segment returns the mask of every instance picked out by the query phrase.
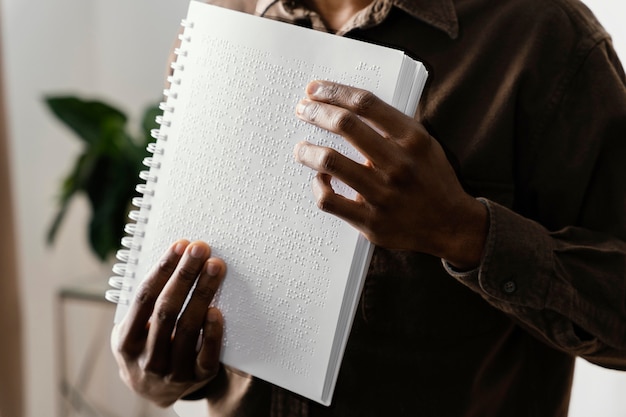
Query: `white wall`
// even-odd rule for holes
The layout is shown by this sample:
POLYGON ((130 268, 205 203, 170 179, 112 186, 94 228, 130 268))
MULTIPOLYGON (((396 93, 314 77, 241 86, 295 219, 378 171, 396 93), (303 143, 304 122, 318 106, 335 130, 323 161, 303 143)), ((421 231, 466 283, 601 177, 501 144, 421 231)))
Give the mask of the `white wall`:
MULTIPOLYGON (((80 147, 79 142, 52 117, 43 106, 42 99, 45 94, 81 93, 86 97, 101 98, 119 105, 137 115, 144 106, 160 99, 167 56, 188 3, 183 0, 2 0, 2 39, 5 54, 7 102, 9 110, 9 130, 19 244, 23 315, 25 322, 27 417, 52 417, 57 409, 56 360, 55 293, 60 285, 80 279, 106 279, 111 267, 100 265, 88 250, 85 236, 87 213, 85 201, 78 201, 73 205, 54 247, 45 247, 45 233, 55 211, 55 197, 63 177, 67 174, 80 147)), ((99 324, 109 327, 111 322, 99 324)))
MULTIPOLYGON (((626 373, 604 369, 579 359, 577 364, 570 408, 569 417, 587 417, 591 416, 614 417, 621 417, 626 416, 626 373)), ((612 36, 615 48, 622 60, 626 65, 626 14, 622 0, 583 0, 594 13, 612 36)))
POLYGON ((622 61, 626 62, 626 12, 623 1, 619 0, 582 0, 593 12, 610 34, 612 35, 615 48, 622 61))
MULTIPOLYGON (((144 105, 159 99, 167 53, 188 3, 184 0, 2 0, 2 40, 4 44, 11 155, 18 224, 22 296, 25 323, 27 398, 27 417, 53 417, 56 407, 55 293, 60 285, 80 279, 101 278, 109 274, 109 266, 101 266, 88 251, 84 234, 87 212, 85 201, 76 201, 54 247, 44 246, 44 236, 54 212, 54 199, 60 183, 80 149, 79 143, 50 116, 42 105, 42 95, 64 92, 80 92, 89 97, 99 97, 120 105, 136 115, 144 105)), ((626 377, 622 374, 604 370, 581 362, 576 375, 571 417, 598 415, 605 417, 626 415, 626 401, 620 393, 626 391, 626 377)), ((586 0, 614 35, 617 48, 622 57, 626 57, 626 32, 619 0, 586 0)), ((107 327, 107 321, 98 325, 107 327)))

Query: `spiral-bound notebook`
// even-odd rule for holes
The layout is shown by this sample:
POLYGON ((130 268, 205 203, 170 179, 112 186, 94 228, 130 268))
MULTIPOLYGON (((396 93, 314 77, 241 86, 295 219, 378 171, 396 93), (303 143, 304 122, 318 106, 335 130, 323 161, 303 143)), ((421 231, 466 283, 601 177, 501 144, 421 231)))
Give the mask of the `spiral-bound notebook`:
MULTIPOLYGON (((119 289, 109 291, 106 297, 118 303, 115 321, 122 320, 138 283, 174 239, 207 240, 216 255, 226 260, 229 270, 216 301, 226 320, 222 362, 318 402, 329 405, 373 246, 350 225, 317 209, 309 187, 314 173, 293 160, 293 146, 302 139, 334 148, 360 162, 364 158, 341 138, 297 120, 293 111, 310 79, 327 79, 367 89, 408 114, 414 114, 428 73, 421 64, 406 56, 403 52, 213 6, 191 0, 173 70, 158 130, 145 163, 150 168, 139 175, 144 181, 137 188, 143 195, 132 202, 140 209, 134 211, 118 256, 123 262, 115 266, 111 284, 119 289)), ((351 198, 355 192, 338 182, 335 189, 351 198)))

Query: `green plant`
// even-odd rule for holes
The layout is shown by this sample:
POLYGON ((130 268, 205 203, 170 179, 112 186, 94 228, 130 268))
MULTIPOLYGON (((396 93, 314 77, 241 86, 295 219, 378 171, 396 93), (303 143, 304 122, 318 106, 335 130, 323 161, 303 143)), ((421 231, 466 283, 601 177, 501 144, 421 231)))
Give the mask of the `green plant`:
POLYGON ((91 211, 88 234, 91 250, 103 262, 120 247, 120 241, 124 234, 124 226, 128 221, 127 216, 131 199, 137 195, 135 188, 138 181, 138 175, 143 166, 142 161, 146 154, 146 146, 151 140, 150 131, 158 126, 155 121, 156 116, 161 113, 157 106, 149 106, 145 111, 142 119, 140 133, 133 137, 127 130, 127 116, 120 110, 106 103, 95 100, 85 100, 72 96, 51 96, 44 99, 51 112, 83 141, 84 148, 82 153, 78 156, 70 173, 63 181, 59 195, 58 210, 48 231, 47 238, 48 245, 53 243, 73 197, 84 193, 89 200, 91 211))

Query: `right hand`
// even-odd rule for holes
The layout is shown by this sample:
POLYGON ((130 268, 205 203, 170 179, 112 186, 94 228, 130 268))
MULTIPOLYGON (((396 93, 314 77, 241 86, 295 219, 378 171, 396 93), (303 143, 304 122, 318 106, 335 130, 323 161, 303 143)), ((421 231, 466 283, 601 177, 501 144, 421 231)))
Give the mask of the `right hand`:
POLYGON ((225 275, 226 266, 223 260, 211 257, 211 249, 206 243, 181 240, 174 243, 163 255, 136 291, 136 296, 124 319, 112 329, 111 342, 113 354, 118 364, 122 380, 135 392, 162 407, 167 407, 182 397, 213 381, 220 369, 219 359, 223 332, 223 318, 218 309, 209 306, 225 275), (178 317, 184 302, 197 277, 197 285, 182 315, 178 317))

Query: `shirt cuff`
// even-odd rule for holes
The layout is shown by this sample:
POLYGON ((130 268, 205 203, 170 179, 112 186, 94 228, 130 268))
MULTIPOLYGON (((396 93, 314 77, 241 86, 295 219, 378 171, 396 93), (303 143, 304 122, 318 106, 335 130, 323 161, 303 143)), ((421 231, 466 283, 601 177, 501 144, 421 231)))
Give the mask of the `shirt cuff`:
POLYGON ((538 223, 525 218, 494 202, 481 198, 480 200, 488 208, 490 224, 482 259, 478 268, 470 271, 458 271, 443 259, 443 265, 448 274, 480 294, 492 304, 505 311, 513 311, 520 307, 543 309, 549 288, 552 271, 552 254, 553 244, 546 229, 538 223))

